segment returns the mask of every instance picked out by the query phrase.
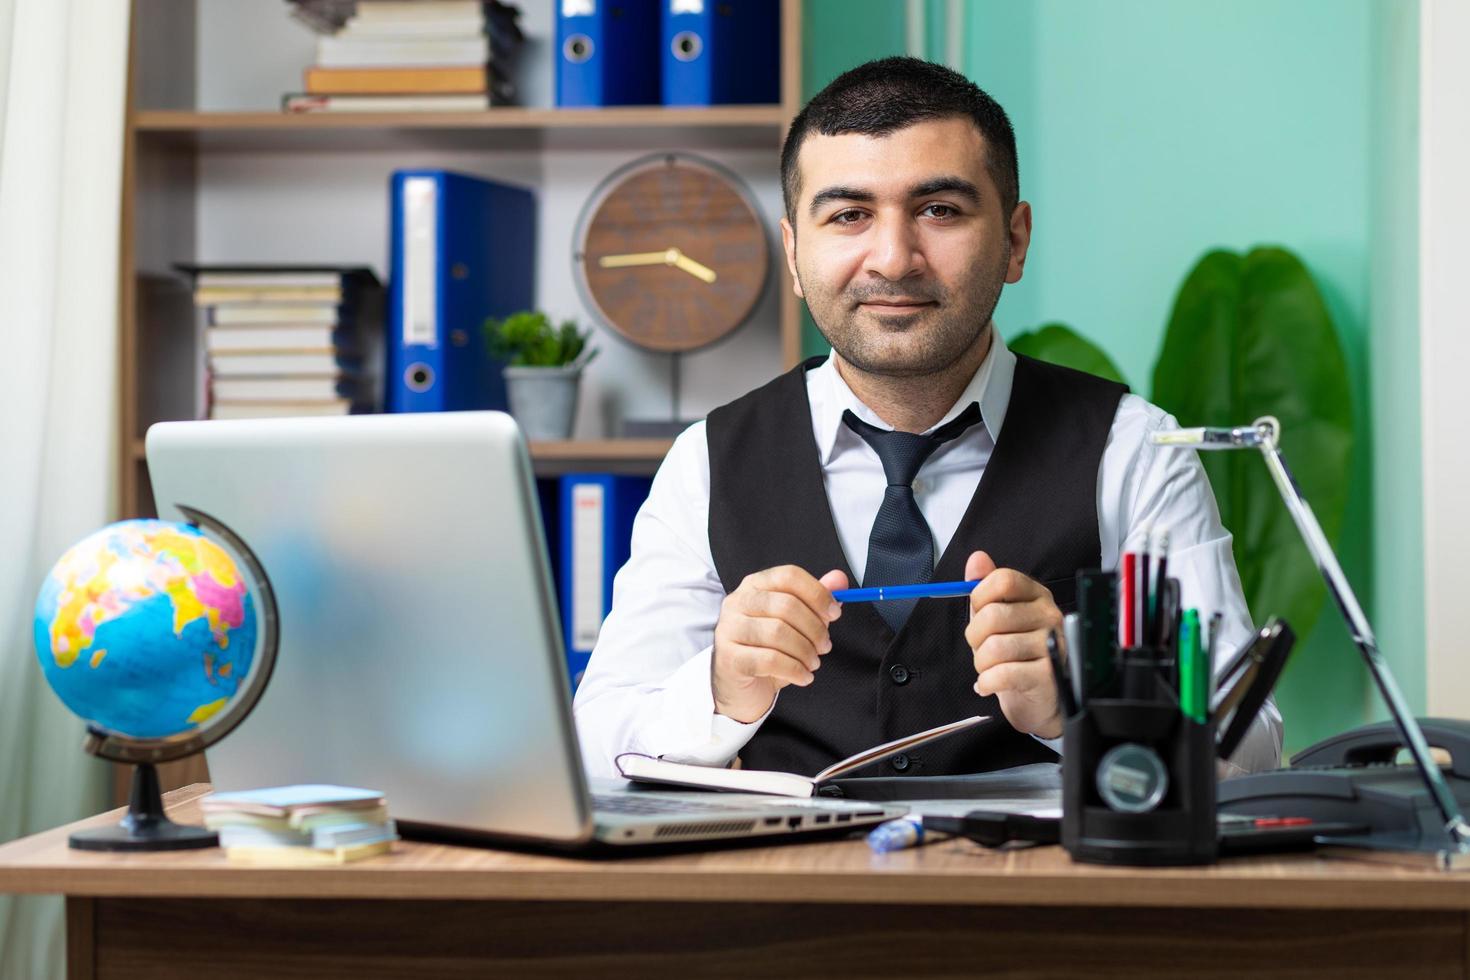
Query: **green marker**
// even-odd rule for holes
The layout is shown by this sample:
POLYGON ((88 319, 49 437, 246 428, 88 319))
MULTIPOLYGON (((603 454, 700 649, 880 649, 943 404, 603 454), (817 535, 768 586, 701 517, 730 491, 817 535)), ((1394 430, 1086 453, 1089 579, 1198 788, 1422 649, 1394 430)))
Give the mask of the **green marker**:
POLYGON ((1198 610, 1190 608, 1184 611, 1180 631, 1178 653, 1179 658, 1180 702, 1181 712, 1187 717, 1199 724, 1205 723, 1207 715, 1206 691, 1209 675, 1209 667, 1203 663, 1198 610))

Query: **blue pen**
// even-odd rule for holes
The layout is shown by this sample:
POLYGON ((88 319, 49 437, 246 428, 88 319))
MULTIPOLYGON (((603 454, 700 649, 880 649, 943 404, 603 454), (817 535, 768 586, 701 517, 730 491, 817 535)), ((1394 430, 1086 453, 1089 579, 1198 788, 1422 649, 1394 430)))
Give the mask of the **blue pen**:
POLYGON ((838 590, 831 593, 837 602, 855 602, 912 599, 931 597, 959 597, 969 595, 981 580, 889 586, 838 590))
POLYGON ((915 813, 881 823, 867 835, 866 840, 872 850, 879 854, 921 845, 924 841, 925 835, 921 817, 915 813))

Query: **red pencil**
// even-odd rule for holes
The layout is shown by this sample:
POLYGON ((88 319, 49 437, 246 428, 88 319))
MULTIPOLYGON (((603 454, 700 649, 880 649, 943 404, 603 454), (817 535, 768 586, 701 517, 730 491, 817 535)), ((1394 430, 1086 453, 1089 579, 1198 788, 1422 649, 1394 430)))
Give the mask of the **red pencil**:
POLYGON ((1125 649, 1135 647, 1138 641, 1137 602, 1137 554, 1132 552, 1123 552, 1120 573, 1120 622, 1121 644, 1125 649))

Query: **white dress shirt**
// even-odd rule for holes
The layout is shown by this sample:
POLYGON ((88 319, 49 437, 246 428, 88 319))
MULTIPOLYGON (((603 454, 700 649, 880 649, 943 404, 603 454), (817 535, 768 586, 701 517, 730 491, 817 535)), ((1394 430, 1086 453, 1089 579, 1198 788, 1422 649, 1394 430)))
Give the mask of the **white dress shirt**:
MULTIPOLYGON (((615 575, 613 602, 574 700, 574 712, 585 765, 591 775, 615 775, 615 755, 631 751, 708 766, 727 766, 766 719, 744 724, 715 712, 711 684, 713 634, 726 593, 715 567, 708 538, 709 460, 704 421, 681 433, 657 472, 649 497, 634 520, 630 561, 615 575)), ((1231 535, 1223 528, 1205 472, 1194 452, 1152 446, 1148 433, 1178 427, 1174 417, 1130 393, 1119 404, 1099 467, 1097 502, 1103 568, 1116 568, 1123 548, 1140 548, 1150 528, 1169 530, 1169 574, 1179 579, 1185 605, 1200 609, 1202 622, 1218 609, 1223 615, 1215 670, 1254 632, 1233 560, 1231 535)), ((805 376, 812 424, 828 500, 849 568, 858 576, 866 566, 868 539, 887 484, 877 452, 841 421, 845 409, 879 428, 892 429, 853 394, 830 358, 805 376)), ((979 402, 983 422, 942 446, 924 463, 913 485, 915 499, 935 539, 935 556, 942 555, 970 503, 1004 424, 1017 360, 992 328, 992 349, 963 393, 935 427, 950 421, 973 402, 979 402)), ((1251 771, 1279 765, 1282 722, 1273 702, 1267 702, 1233 758, 1231 767, 1251 771)), ((1061 739, 1042 741, 1061 752, 1061 739)), ((818 577, 830 569, 807 569, 818 577)))

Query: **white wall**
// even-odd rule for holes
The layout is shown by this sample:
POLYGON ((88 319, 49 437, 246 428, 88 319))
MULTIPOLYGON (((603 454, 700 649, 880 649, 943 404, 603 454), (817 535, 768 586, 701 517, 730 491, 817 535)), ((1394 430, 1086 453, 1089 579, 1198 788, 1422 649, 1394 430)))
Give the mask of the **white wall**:
POLYGON ((1428 711, 1431 715, 1470 718, 1470 564, 1465 557, 1470 548, 1470 390, 1464 374, 1470 362, 1470 301, 1463 282, 1470 259, 1470 127, 1466 106, 1470 96, 1470 64, 1463 55, 1470 43, 1470 7, 1461 0, 1422 0, 1420 32, 1420 327, 1424 549, 1428 711))

